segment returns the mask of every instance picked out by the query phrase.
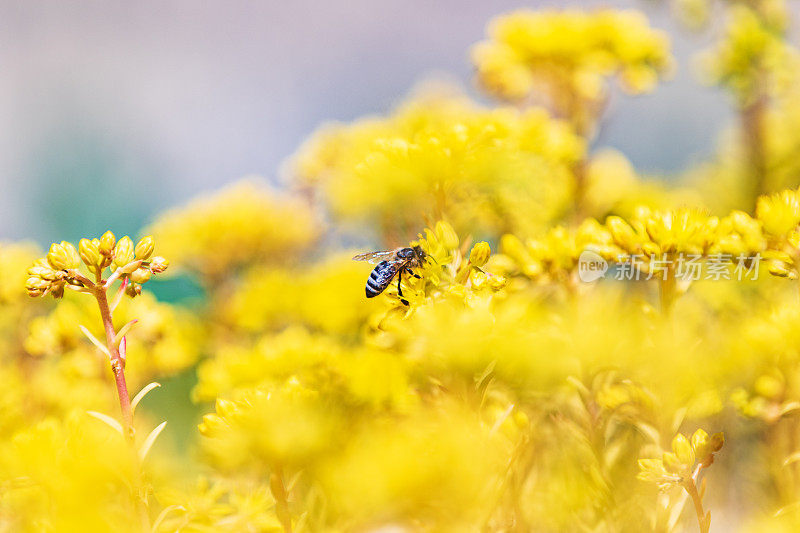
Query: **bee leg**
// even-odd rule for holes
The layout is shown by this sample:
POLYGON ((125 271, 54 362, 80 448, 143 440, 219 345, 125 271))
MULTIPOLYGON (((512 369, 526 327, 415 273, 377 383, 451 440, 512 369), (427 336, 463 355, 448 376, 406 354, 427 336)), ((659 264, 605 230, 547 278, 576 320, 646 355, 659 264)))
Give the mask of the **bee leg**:
POLYGON ((400 301, 406 306, 409 306, 409 302, 404 298, 403 297, 401 286, 402 276, 404 270, 401 270, 398 274, 398 296, 400 297, 400 301))
POLYGON ((421 279, 421 276, 413 272, 413 271, 409 269, 405 270, 412 276, 416 278, 417 279, 421 279))

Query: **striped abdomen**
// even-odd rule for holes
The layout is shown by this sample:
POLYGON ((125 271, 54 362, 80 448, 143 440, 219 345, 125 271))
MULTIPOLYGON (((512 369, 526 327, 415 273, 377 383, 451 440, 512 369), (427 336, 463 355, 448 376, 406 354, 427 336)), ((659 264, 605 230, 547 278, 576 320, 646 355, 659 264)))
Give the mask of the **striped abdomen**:
POLYGON ((399 269, 397 263, 386 261, 381 261, 371 272, 366 285, 366 294, 367 298, 372 298, 382 293, 388 286, 399 269))

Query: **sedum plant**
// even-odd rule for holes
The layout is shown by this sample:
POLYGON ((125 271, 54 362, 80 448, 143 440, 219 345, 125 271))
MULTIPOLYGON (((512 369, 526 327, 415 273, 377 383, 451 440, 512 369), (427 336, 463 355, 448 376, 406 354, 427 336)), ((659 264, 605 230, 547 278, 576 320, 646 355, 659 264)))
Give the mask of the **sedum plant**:
POLYGON ((143 525, 149 524, 150 519, 147 507, 147 490, 142 480, 139 463, 145 457, 167 422, 160 423, 143 441, 135 444, 134 415, 137 404, 151 390, 159 385, 153 382, 132 398, 128 389, 125 373, 127 347, 126 335, 137 322, 133 320, 118 328, 114 324, 113 313, 124 296, 133 297, 141 294, 141 287, 155 275, 167 269, 169 262, 162 257, 153 255, 155 244, 151 236, 143 237, 136 245, 127 235, 118 240, 109 230, 98 239, 81 239, 78 249, 68 242, 53 243, 45 257, 36 260, 28 270, 26 289, 30 297, 50 295, 57 299, 62 298, 66 289, 93 297, 98 307, 105 335, 105 342, 101 342, 83 324, 78 327, 108 359, 114 378, 120 409, 122 423, 103 413, 89 412, 94 416, 122 434, 136 457, 133 461, 133 491, 143 525))
POLYGON ((673 486, 681 486, 692 501, 701 533, 708 533, 711 522, 711 512, 704 510, 703 500, 706 490, 706 479, 700 480, 701 472, 714 462, 714 454, 720 451, 724 443, 724 437, 721 432, 710 436, 703 429, 697 429, 690 439, 680 433, 673 438, 671 445, 671 451, 664 452, 661 459, 639 459, 640 470, 639 479, 657 483, 663 491, 673 486))
MULTIPOLYGON (((247 180, 159 215, 139 242, 106 234, 96 239, 55 243, 43 258, 32 244, 0 244, 0 531, 252 532, 481 531, 794 531, 800 515, 798 415, 800 411, 800 301, 797 290, 800 213, 795 165, 797 112, 791 89, 792 57, 782 0, 751 2, 720 2, 725 36, 713 56, 714 82, 732 90, 745 115, 761 104, 767 175, 758 194, 752 187, 751 153, 734 140, 682 182, 644 177, 622 153, 595 145, 613 80, 635 94, 651 90, 670 71, 669 40, 634 11, 523 10, 498 17, 472 55, 482 87, 504 104, 478 103, 461 92, 427 88, 385 114, 321 128, 294 154, 287 193, 247 180), (417 245, 426 258, 372 299, 363 294, 373 266, 349 259, 355 254, 417 245), (154 251, 155 240, 175 271, 195 280, 193 300, 161 302, 141 288, 168 265, 154 251), (155 378, 164 384, 158 396, 140 403, 155 378), (154 446, 166 411, 173 430, 154 446), (595 268, 593 280, 582 279, 587 255, 595 268), (696 427, 717 427, 725 433, 709 435, 696 427)), ((699 17, 711 2, 682 0, 699 17)))

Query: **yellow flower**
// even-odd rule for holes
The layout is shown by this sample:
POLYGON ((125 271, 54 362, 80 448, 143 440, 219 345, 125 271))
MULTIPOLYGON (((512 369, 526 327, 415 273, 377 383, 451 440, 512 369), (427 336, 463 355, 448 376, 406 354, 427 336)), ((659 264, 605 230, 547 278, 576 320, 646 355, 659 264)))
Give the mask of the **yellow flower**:
POLYGON ((106 256, 111 256, 115 247, 116 243, 116 238, 114 234, 110 231, 106 231, 99 240, 99 249, 100 253, 106 256))
POLYGON ((545 276, 551 280, 572 284, 576 283, 577 270, 580 257, 584 251, 591 251, 608 260, 616 260, 622 251, 613 241, 612 232, 594 219, 587 219, 577 228, 570 230, 561 226, 557 226, 538 239, 530 239, 524 244, 512 235, 505 235, 501 240, 501 252, 512 260, 514 266, 510 272, 518 272, 533 279, 545 276))
POLYGON ((154 246, 155 242, 153 236, 146 236, 137 243, 135 247, 135 257, 138 259, 145 260, 149 259, 152 254, 154 250, 154 246))
POLYGON ((80 240, 79 245, 79 251, 81 258, 86 266, 93 269, 99 267, 102 262, 99 249, 100 241, 97 239, 90 240, 85 238, 80 240))
POLYGON ((101 239, 81 239, 78 252, 72 244, 64 241, 52 244, 46 257, 36 260, 28 270, 28 277, 24 285, 30 297, 37 297, 49 294, 58 299, 64 296, 65 287, 80 292, 94 294, 100 287, 105 292, 114 281, 119 280, 133 281, 126 287, 126 292, 133 297, 141 293, 141 283, 147 282, 153 273, 163 272, 168 267, 168 261, 157 256, 152 262, 146 260, 152 252, 154 245, 152 238, 145 238, 141 250, 144 255, 134 263, 134 246, 132 241, 127 235, 117 242, 112 232, 106 232, 101 239), (89 272, 88 277, 78 270, 82 259, 89 272), (108 266, 112 267, 113 275, 103 279, 103 271, 108 266))
POLYGON ((312 211, 303 200, 273 191, 255 181, 244 181, 217 193, 200 198, 181 208, 171 210, 158 218, 148 231, 154 235, 161 251, 181 268, 201 275, 206 282, 232 275, 235 269, 244 266, 265 263, 279 263, 295 256, 309 247, 318 234, 319 229, 312 211))
POLYGON ((182 530, 187 532, 218 531, 234 533, 244 531, 275 532, 283 531, 275 513, 275 503, 268 486, 262 483, 240 480, 210 479, 200 478, 196 484, 188 490, 163 489, 157 495, 158 500, 163 502, 165 509, 172 509, 170 513, 166 514, 157 531, 167 533, 182 530))
POLYGON ((763 196, 758 199, 756 210, 756 217, 761 223, 766 233, 773 238, 778 238, 783 237, 796 228, 800 222, 800 202, 797 191, 793 190, 784 190, 783 192, 768 196, 763 196))
POLYGON ((308 467, 336 449, 343 430, 341 414, 316 393, 290 381, 285 386, 278 388, 244 391, 232 401, 217 400, 216 412, 205 416, 199 430, 204 437, 204 447, 221 469, 250 471, 254 468, 263 468, 277 466, 299 466, 308 467))
POLYGON ((761 226, 758 220, 754 219, 749 215, 741 211, 734 211, 729 215, 721 219, 719 229, 719 248, 722 253, 728 253, 734 256, 744 256, 753 257, 766 249, 766 240, 763 234, 761 226))
POLYGON ((134 478, 131 454, 118 452, 127 446, 121 435, 84 413, 74 413, 62 419, 50 419, 30 425, 9 439, 0 441, 0 482, 3 486, 3 502, 0 506, 0 514, 4 526, 17 531, 28 531, 46 529, 57 531, 104 531, 113 523, 115 530, 126 532, 141 531, 135 498, 130 489, 134 478), (102 505, 87 505, 88 501, 105 503, 102 505))
POLYGON ((134 244, 130 237, 125 236, 118 241, 114 249, 114 258, 112 264, 115 268, 120 268, 126 266, 134 260, 134 244))
POLYGON ((488 429, 477 424, 473 418, 454 409, 443 413, 416 413, 407 419, 379 422, 358 432, 335 460, 327 461, 321 468, 321 483, 335 512, 348 516, 357 524, 419 523, 435 531, 465 531, 477 527, 491 510, 491 503, 497 495, 496 485, 485 481, 498 478, 504 467, 496 454, 501 448, 499 441, 488 429))
POLYGON ((672 484, 679 484, 696 483, 696 479, 691 479, 695 468, 698 463, 703 467, 709 467, 714 460, 714 454, 720 451, 724 443, 724 437, 722 433, 717 433, 710 437, 703 429, 697 429, 690 439, 679 433, 673 439, 671 445, 671 452, 664 452, 661 459, 639 459, 640 472, 638 477, 643 480, 657 483, 663 487, 667 487, 672 484))
POLYGON ((337 218, 371 225, 379 230, 386 241, 401 242, 411 237, 421 214, 433 220, 446 219, 460 232, 498 233, 507 229, 529 233, 562 214, 569 202, 572 164, 581 157, 585 149, 584 142, 562 121, 555 120, 539 107, 526 110, 484 108, 462 95, 443 94, 430 91, 406 103, 386 117, 363 119, 348 125, 329 126, 311 138, 294 157, 295 173, 299 182, 316 188, 337 218))
POLYGON ((773 11, 767 6, 754 8, 746 4, 731 5, 724 36, 715 47, 705 53, 701 58, 701 63, 708 82, 722 85, 732 92, 741 108, 749 105, 762 94, 776 91, 774 87, 764 86, 763 79, 767 76, 777 79, 795 74, 791 71, 796 69, 797 51, 785 40, 785 28, 788 11, 781 7, 773 11))
POLYGON ((668 37, 661 31, 653 29, 638 11, 599 10, 591 13, 575 10, 520 10, 497 17, 489 24, 488 39, 473 47, 472 58, 477 68, 479 81, 491 94, 501 99, 520 102, 540 95, 549 100, 558 115, 569 117, 578 124, 579 132, 588 130, 594 117, 589 116, 589 106, 581 102, 600 102, 606 94, 606 78, 618 74, 623 89, 633 93, 647 92, 653 89, 658 79, 672 69, 668 37))
POLYGON ((477 267, 481 267, 485 265, 489 259, 491 252, 489 244, 484 241, 474 245, 470 253, 469 258, 470 263, 477 267))
POLYGON ((649 257, 664 258, 665 256, 680 261, 688 255, 703 256, 717 251, 718 247, 720 222, 718 217, 710 216, 702 209, 683 208, 667 211, 652 211, 646 208, 640 208, 631 219, 630 223, 618 217, 608 217, 606 224, 616 245, 630 255, 640 254, 649 257))
POLYGON ((343 253, 320 259, 315 265, 283 268, 254 268, 245 273, 237 287, 220 305, 219 313, 232 327, 245 332, 260 332, 283 328, 288 324, 303 325, 312 330, 345 335, 357 331, 360 326, 379 306, 378 302, 364 298, 364 286, 369 275, 370 265, 351 261, 352 253, 343 253))
POLYGON ((80 258, 78 253, 72 244, 62 240, 60 244, 53 243, 47 255, 47 260, 52 269, 59 270, 73 269, 78 267, 80 262, 80 258))

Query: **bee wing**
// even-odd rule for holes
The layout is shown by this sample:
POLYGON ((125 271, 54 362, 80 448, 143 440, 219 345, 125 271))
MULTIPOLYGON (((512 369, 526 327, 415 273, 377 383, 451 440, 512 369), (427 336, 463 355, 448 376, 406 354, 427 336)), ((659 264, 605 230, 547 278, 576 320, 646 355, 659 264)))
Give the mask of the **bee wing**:
POLYGON ((392 250, 388 251, 378 251, 360 254, 356 255, 352 259, 356 261, 367 261, 370 263, 375 264, 380 262, 384 260, 388 260, 396 255, 396 250, 392 250))

